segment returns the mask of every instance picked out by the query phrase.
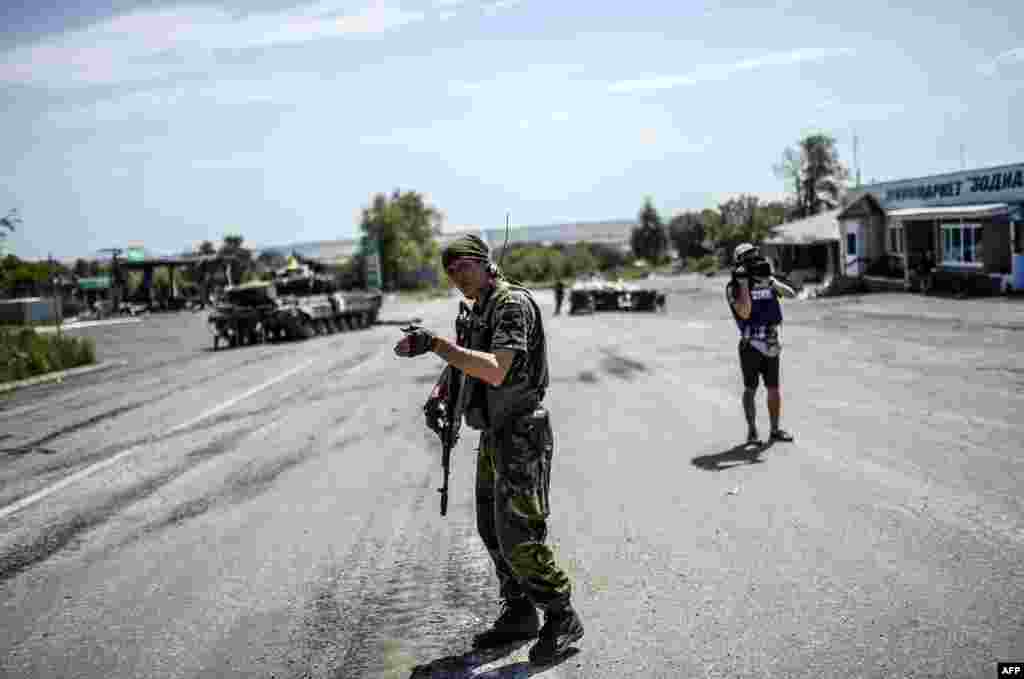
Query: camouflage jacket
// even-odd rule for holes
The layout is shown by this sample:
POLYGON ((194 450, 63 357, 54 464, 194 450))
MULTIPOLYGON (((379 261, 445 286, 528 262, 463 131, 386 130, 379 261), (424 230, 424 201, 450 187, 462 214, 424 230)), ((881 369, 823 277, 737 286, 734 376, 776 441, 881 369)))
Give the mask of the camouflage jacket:
POLYGON ((527 289, 498 279, 493 288, 466 313, 462 314, 457 322, 458 336, 466 338, 468 348, 491 353, 497 350, 510 350, 515 352, 515 358, 502 384, 498 386, 491 386, 481 380, 467 376, 464 390, 466 422, 471 428, 499 430, 508 417, 532 412, 543 399, 549 380, 546 344, 540 308, 527 289))

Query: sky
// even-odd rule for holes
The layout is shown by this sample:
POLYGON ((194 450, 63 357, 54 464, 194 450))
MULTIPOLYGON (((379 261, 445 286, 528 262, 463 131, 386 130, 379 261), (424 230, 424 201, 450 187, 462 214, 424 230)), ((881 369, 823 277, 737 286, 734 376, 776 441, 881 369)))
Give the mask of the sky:
POLYGON ((445 227, 500 227, 509 212, 513 225, 633 218, 648 195, 663 215, 711 206, 741 192, 779 199, 787 188, 772 170, 786 148, 813 131, 834 135, 841 159, 852 167, 855 134, 863 181, 882 181, 1024 161, 1024 2, 992 0, 984 9, 946 0, 831 2, 723 0, 715 3, 635 0, 629 3, 523 0, 266 0, 39 3, 34 0, 6 0, 0 12, 0 90, 3 163, 0 167, 0 215, 16 208, 23 222, 5 244, 18 257, 93 257, 100 248, 141 245, 151 252, 173 254, 239 232, 251 247, 355 237, 360 213, 375 193, 418 190, 444 215, 445 227))

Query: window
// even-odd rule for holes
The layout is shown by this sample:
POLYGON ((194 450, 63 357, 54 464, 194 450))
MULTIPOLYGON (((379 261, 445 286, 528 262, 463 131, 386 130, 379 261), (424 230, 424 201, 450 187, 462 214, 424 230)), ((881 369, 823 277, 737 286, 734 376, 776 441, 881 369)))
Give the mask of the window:
POLYGON ((981 266, 983 259, 983 226, 975 223, 965 224, 942 224, 943 264, 981 266))
POLYGON ((856 246, 857 242, 855 233, 847 233, 847 256, 857 256, 857 248, 856 246))
POLYGON ((898 224, 900 225, 889 227, 889 251, 893 254, 903 254, 904 252, 905 243, 904 228, 902 224, 898 224))

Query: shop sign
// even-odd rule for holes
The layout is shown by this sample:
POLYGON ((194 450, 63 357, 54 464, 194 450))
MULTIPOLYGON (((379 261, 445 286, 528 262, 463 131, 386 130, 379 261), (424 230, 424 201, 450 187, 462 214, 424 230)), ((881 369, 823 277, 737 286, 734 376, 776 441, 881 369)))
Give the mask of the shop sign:
POLYGON ((1024 201, 1024 165, 997 168, 986 171, 971 171, 909 182, 895 182, 866 187, 888 209, 899 207, 957 205, 1024 201))

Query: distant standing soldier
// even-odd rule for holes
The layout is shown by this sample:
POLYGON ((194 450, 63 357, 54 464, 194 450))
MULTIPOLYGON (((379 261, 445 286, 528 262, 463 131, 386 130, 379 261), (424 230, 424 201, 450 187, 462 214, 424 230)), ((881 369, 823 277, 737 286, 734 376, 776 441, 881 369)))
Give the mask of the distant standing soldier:
MULTIPOLYGON (((489 248, 480 238, 469 234, 452 241, 442 252, 442 263, 450 280, 474 305, 456 322, 468 330, 468 348, 415 325, 393 349, 398 356, 415 357, 432 351, 467 377, 461 389, 467 426, 481 431, 476 472, 476 518, 479 533, 492 558, 500 586, 503 610, 494 625, 474 638, 474 647, 489 648, 540 637, 529 653, 531 662, 543 663, 557 659, 585 634, 582 624, 571 604, 571 585, 568 575, 558 566, 546 541, 553 439, 548 412, 541 404, 549 383, 546 342, 540 309, 529 290, 506 281, 490 261, 489 248), (545 611, 545 623, 541 628, 537 608, 545 611)), ((430 399, 444 398, 435 390, 430 399)))
POLYGON ((759 253, 758 249, 750 243, 742 243, 735 248, 733 276, 725 292, 740 333, 739 354, 744 385, 742 401, 748 426, 748 443, 760 443, 756 422, 755 395, 762 375, 765 383, 771 427, 770 439, 774 441, 793 441, 792 435, 780 428, 781 396, 779 381, 781 345, 778 331, 783 319, 780 296, 796 297, 795 291, 772 276, 770 265, 759 253))
POLYGON ((565 287, 562 280, 558 279, 555 284, 554 288, 555 302, 555 315, 559 315, 563 301, 565 292, 565 287))
POLYGON ((931 249, 924 254, 919 263, 918 270, 918 275, 920 280, 921 292, 928 295, 933 286, 933 273, 935 266, 935 259, 931 249))

